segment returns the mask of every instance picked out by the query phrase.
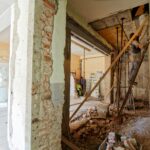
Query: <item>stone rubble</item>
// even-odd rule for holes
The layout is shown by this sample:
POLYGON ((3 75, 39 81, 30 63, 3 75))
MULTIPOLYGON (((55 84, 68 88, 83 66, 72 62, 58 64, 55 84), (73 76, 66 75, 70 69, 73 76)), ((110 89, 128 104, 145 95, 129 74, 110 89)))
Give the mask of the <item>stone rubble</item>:
MULTIPOLYGON (((74 130, 72 127, 71 133, 73 140, 73 142, 77 144, 78 146, 79 144, 82 150, 83 147, 83 150, 92 150, 88 147, 91 147, 92 144, 94 148, 92 149, 95 149, 95 146, 98 150, 98 145, 100 145, 106 138, 109 132, 114 132, 122 134, 124 136, 130 137, 130 139, 134 138, 138 140, 136 141, 142 144, 144 144, 135 136, 133 136, 133 134, 128 135, 124 132, 120 130, 121 127, 125 129, 126 129, 126 123, 128 123, 127 127, 128 129, 132 129, 130 126, 130 121, 137 117, 139 114, 143 115, 148 113, 144 111, 146 110, 144 109, 138 109, 136 110, 137 116, 133 110, 128 110, 128 113, 123 114, 119 120, 115 119, 117 118, 112 116, 108 116, 105 118, 100 118, 96 107, 92 107, 88 108, 86 113, 84 113, 79 116, 75 118, 71 121, 71 124, 76 122, 76 123, 80 124, 81 123, 81 127, 80 125, 76 128, 74 130), (119 124, 122 123, 122 125, 119 124), (141 113, 144 112, 146 113, 141 113), (85 122, 83 121, 86 120, 85 122)), ((140 126, 141 124, 143 127, 142 123, 138 123, 137 121, 138 128, 139 127, 137 130, 139 130, 140 126)), ((117 150, 125 150, 121 147, 116 147, 117 150)), ((146 108, 146 107, 142 105, 143 106, 139 108, 146 108)), ((147 128, 148 128, 149 124, 146 124, 147 128)), ((130 133, 128 130, 126 133, 130 133)), ((134 125, 133 128, 137 126, 135 125, 134 125)), ((143 132, 146 131, 143 129, 145 131, 140 130, 143 132)), ((150 132, 146 134, 149 135, 150 132)), ((131 140, 127 141, 130 142, 130 141, 131 140)), ((130 144, 131 145, 132 141, 130 144)))

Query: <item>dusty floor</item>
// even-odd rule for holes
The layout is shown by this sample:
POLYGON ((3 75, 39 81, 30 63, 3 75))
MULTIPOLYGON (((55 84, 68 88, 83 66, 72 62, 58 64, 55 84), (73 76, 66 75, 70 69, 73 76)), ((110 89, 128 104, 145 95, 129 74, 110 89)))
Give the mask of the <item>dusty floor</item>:
POLYGON ((143 146, 143 150, 150 150, 150 116, 148 117, 138 117, 134 119, 131 120, 122 126, 120 132, 127 135, 127 136, 131 136, 136 138, 138 142, 142 144, 143 146))
MULTIPOLYGON (((79 110, 75 116, 74 117, 74 118, 81 115, 86 112, 88 108, 90 108, 95 107, 95 106, 99 108, 98 110, 102 113, 100 114, 105 113, 106 109, 106 107, 109 105, 106 103, 104 103, 97 98, 91 97, 90 97, 79 110)), ((84 97, 80 97, 78 98, 71 98, 70 103, 70 117, 72 114, 77 108, 84 99, 84 97)))
MULTIPOLYGON (((129 111, 125 111, 126 114, 124 116, 122 125, 116 123, 116 121, 111 117, 110 117, 106 119, 89 117, 90 118, 88 122, 73 133, 72 132, 73 142, 77 145, 79 146, 81 150, 98 150, 99 145, 100 145, 110 131, 114 131, 120 134, 126 135, 128 136, 135 137, 139 143, 143 145, 143 150, 150 150, 150 110, 146 109, 148 108, 144 108, 142 109, 137 109, 136 112, 131 110, 129 111)), ((82 117, 78 118, 82 120, 82 117)), ((85 116, 86 115, 83 115, 83 119, 85 116)))
POLYGON ((0 107, 0 150, 9 150, 7 140, 7 107, 0 107))
MULTIPOLYGON (((114 130, 113 122, 114 124, 114 122, 111 118, 106 120, 102 119, 92 119, 83 127, 79 130, 78 130, 80 134, 81 131, 81 135, 80 137, 78 136, 74 137, 73 141, 78 145, 80 145, 81 150, 98 150, 98 148, 102 141, 106 136, 107 133, 101 131, 107 130, 108 131, 115 130, 120 133, 125 134, 128 136, 132 136, 136 138, 140 144, 141 143, 143 146, 143 150, 150 150, 150 111, 149 111, 146 109, 142 110, 137 110, 135 115, 134 111, 129 111, 125 113, 128 113, 127 117, 122 126, 118 125, 114 130), (88 129, 85 131, 84 132, 83 128, 84 128, 88 129)), ((6 139, 7 133, 7 107, 0 107, 0 150, 8 150, 7 137, 6 139)), ((90 106, 91 102, 89 103, 86 104, 90 106)))

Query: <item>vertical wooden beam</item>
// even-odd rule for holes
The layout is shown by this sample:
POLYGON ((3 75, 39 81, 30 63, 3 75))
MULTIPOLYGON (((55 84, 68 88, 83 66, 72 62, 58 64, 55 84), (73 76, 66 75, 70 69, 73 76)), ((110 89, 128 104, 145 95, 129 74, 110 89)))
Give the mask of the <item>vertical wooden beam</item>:
POLYGON ((65 100, 63 108, 63 114, 62 129, 62 134, 66 137, 68 137, 70 133, 69 126, 69 116, 70 100, 70 69, 71 53, 71 33, 70 29, 66 28, 66 45, 64 53, 64 57, 65 59, 64 64, 65 80, 65 90, 64 92, 65 96, 64 98, 65 100))
MULTIPOLYGON (((120 86, 120 68, 119 70, 120 64, 120 58, 117 63, 116 77, 117 88, 116 91, 116 97, 117 107, 118 109, 117 110, 119 111, 119 100, 120 86)), ((117 32, 117 56, 119 53, 119 41, 118 43, 119 39, 119 28, 118 27, 116 28, 117 32)))
POLYGON ((83 61, 84 59, 83 67, 84 71, 83 69, 83 76, 85 80, 85 47, 84 49, 84 57, 83 61))
MULTIPOLYGON (((150 45, 148 48, 148 52, 149 66, 149 78, 150 76, 150 45)), ((148 24, 148 36, 150 36, 150 16, 149 14, 148 24)), ((148 90, 149 96, 148 94, 149 100, 149 109, 150 107, 150 85, 147 87, 149 87, 148 90)), ((149 12, 150 14, 150 0, 148 0, 149 6, 149 12)), ((149 84, 150 82, 150 77, 148 80, 149 84)))
MULTIPOLYGON (((114 78, 115 68, 114 66, 111 70, 111 88, 114 84, 114 78)), ((110 102, 111 104, 114 103, 114 90, 112 88, 111 93, 111 98, 110 102)), ((115 54, 112 54, 111 57, 111 64, 114 60, 115 54)))

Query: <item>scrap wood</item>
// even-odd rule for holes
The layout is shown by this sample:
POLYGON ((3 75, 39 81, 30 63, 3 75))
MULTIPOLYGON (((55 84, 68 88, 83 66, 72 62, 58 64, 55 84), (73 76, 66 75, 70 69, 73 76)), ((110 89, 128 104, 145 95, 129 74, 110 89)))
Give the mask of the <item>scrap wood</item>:
POLYGON ((62 142, 65 144, 73 150, 80 150, 80 148, 75 145, 75 144, 70 141, 64 136, 62 136, 62 142))
POLYGON ((86 124, 89 120, 88 118, 84 118, 81 120, 77 120, 69 124, 70 128, 70 133, 72 133, 80 128, 86 124))

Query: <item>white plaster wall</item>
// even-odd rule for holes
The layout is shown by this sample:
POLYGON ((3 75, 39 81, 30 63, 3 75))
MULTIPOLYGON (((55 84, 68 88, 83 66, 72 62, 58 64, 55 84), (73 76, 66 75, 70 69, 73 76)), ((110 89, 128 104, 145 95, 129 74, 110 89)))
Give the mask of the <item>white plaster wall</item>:
POLYGON ((8 62, 7 61, 5 62, 1 62, 0 60, 0 103, 7 103, 8 99, 8 62))
POLYGON ((8 120, 8 138, 10 150, 30 150, 31 124, 31 93, 32 71, 32 48, 33 44, 32 40, 33 36, 33 24, 34 6, 35 0, 16 0, 13 5, 12 8, 11 34, 10 55, 10 61, 9 68, 10 66, 9 77, 9 89, 8 120))
POLYGON ((52 48, 53 66, 53 71, 51 79, 51 83, 64 83, 64 66, 62 65, 64 62, 64 51, 65 45, 66 25, 66 8, 67 0, 59 0, 58 11, 56 15, 55 14, 54 23, 54 27, 52 43, 52 48))

